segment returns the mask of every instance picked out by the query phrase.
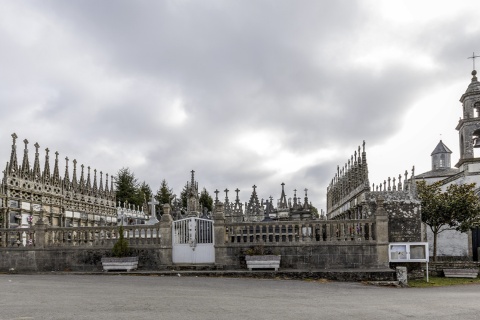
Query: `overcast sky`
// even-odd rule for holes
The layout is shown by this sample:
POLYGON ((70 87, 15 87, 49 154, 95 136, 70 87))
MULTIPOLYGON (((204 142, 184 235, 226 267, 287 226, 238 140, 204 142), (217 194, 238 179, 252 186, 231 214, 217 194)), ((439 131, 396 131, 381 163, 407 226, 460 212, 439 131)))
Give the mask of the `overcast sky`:
POLYGON ((240 188, 240 201, 247 202, 255 183, 260 198, 279 198, 283 181, 288 198, 293 196, 293 190, 308 188, 309 200, 320 209, 325 209, 326 188, 336 172, 336 164, 343 165, 365 139, 371 183, 377 183, 415 167, 417 174, 431 169, 430 154, 441 138, 453 152, 452 164, 458 161, 458 135, 455 127, 461 114, 460 97, 471 81, 472 61, 467 59, 475 51, 480 54, 480 1, 238 1, 0 1, 0 157, 5 165, 9 158, 13 131, 19 136, 18 158, 21 163, 24 138, 29 140, 30 161, 33 165, 35 141, 40 144, 42 169, 45 148, 60 152, 62 177, 66 158, 113 175, 122 167, 129 167, 140 181, 146 181, 155 192, 164 178, 178 195, 194 169, 199 186, 209 191, 230 189, 229 198, 234 199, 234 189, 240 188))

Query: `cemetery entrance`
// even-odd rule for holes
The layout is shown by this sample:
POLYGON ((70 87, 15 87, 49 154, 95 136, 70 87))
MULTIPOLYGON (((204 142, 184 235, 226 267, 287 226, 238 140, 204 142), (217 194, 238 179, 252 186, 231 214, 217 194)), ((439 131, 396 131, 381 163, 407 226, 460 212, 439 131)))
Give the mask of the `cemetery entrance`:
POLYGON ((173 222, 172 239, 172 261, 176 264, 201 264, 214 263, 215 261, 214 239, 213 220, 192 217, 179 220, 173 222))

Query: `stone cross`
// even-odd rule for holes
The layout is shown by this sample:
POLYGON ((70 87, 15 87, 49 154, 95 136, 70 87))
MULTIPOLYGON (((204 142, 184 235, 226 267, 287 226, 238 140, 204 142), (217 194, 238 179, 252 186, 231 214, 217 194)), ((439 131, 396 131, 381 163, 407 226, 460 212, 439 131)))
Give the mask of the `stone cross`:
POLYGON ((473 61, 473 70, 475 70, 475 58, 476 58, 480 57, 480 56, 475 56, 475 55, 474 51, 471 57, 467 57, 467 59, 472 59, 473 61))
POLYGON ((151 205, 151 215, 152 217, 156 217, 155 206, 156 205, 160 203, 157 201, 153 198, 152 197, 152 201, 148 202, 149 205, 151 205))
POLYGON ((215 203, 218 203, 218 194, 220 191, 219 192, 217 188, 214 192, 216 194, 215 203))

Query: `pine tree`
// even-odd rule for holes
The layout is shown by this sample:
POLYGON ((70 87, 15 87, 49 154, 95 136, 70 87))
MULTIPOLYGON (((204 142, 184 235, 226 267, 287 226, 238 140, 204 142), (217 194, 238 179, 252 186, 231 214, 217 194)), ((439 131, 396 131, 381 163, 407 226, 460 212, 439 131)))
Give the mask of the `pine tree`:
POLYGON ((155 199, 159 202, 158 206, 159 210, 156 211, 159 211, 162 215, 163 213, 163 205, 166 204, 171 204, 171 201, 174 197, 172 189, 168 187, 168 183, 164 178, 161 183, 160 187, 155 196, 155 199))
POLYGON ((130 169, 124 167, 119 170, 115 178, 116 195, 116 199, 122 203, 126 202, 137 205, 141 205, 142 202, 138 203, 138 195, 137 191, 138 187, 138 183, 134 173, 129 170, 130 169))
POLYGON ((144 200, 150 201, 152 193, 149 185, 145 181, 141 184, 139 184, 136 177, 134 173, 129 170, 129 168, 123 168, 118 171, 115 181, 116 191, 116 199, 122 203, 122 204, 126 201, 131 204, 142 207, 146 201, 144 200))
POLYGON ((146 202, 150 202, 153 194, 151 189, 149 185, 144 181, 140 186, 139 188, 139 192, 143 200, 143 198, 144 198, 146 202))
POLYGON ((181 192, 180 197, 180 198, 182 210, 184 212, 186 212, 188 200, 188 189, 186 184, 181 192))
POLYGON ((210 213, 213 209, 213 199, 205 188, 205 186, 200 194, 200 198, 199 200, 201 207, 206 207, 210 213))

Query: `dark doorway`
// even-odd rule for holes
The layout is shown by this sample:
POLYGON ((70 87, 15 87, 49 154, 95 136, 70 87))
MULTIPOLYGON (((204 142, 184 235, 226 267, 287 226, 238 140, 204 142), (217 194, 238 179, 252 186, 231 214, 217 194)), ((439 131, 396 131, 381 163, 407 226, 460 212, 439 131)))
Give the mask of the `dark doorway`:
POLYGON ((479 261, 479 257, 480 239, 480 227, 475 227, 477 228, 472 229, 472 242, 473 260, 475 261, 479 261))

